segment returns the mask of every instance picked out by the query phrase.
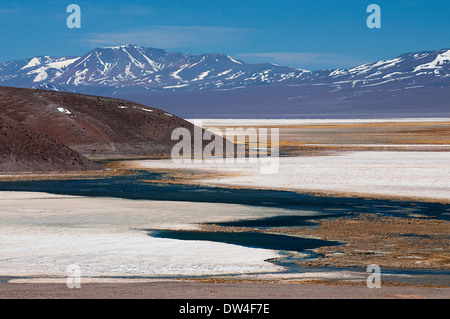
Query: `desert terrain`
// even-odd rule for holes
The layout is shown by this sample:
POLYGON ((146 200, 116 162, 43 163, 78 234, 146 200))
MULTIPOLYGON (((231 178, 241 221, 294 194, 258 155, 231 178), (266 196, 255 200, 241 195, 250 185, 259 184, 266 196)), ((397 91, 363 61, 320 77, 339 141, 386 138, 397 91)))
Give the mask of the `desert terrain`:
MULTIPOLYGON (((279 170, 274 175, 262 175, 255 163, 211 163, 207 165, 186 162, 182 167, 169 160, 149 161, 135 161, 116 163, 117 167, 133 167, 166 173, 168 177, 163 183, 183 183, 215 187, 248 188, 282 190, 314 195, 405 201, 417 206, 419 202, 450 204, 450 152, 450 124, 449 120, 411 119, 407 120, 365 120, 359 122, 354 120, 332 120, 328 121, 300 120, 278 121, 280 140, 279 170)), ((410 218, 366 214, 363 208, 356 217, 331 218, 320 223, 319 228, 286 228, 270 229, 265 231, 343 241, 348 245, 325 247, 315 250, 323 256, 306 264, 311 265, 329 265, 349 267, 359 265, 379 264, 385 267, 412 269, 424 268, 449 270, 450 256, 448 237, 450 230, 450 221, 419 214, 411 214, 410 218)), ((205 124, 221 128, 232 127, 229 120, 204 120, 205 124)), ((244 228, 215 226, 214 231, 249 231, 244 228)), ((211 225, 204 225, 204 230, 211 230, 211 225)), ((260 127, 267 127, 262 120, 260 127)))
MULTIPOLYGON (((124 298, 247 298, 314 298, 448 298, 450 290, 443 274, 437 282, 425 284, 417 283, 412 280, 396 280, 394 275, 384 276, 381 290, 368 289, 365 285, 367 275, 362 268, 374 263, 388 269, 449 271, 448 235, 450 228, 449 220, 417 214, 404 217, 394 217, 367 214, 363 209, 356 215, 319 220, 315 227, 281 227, 268 229, 219 226, 221 222, 294 215, 298 212, 281 208, 213 203, 135 200, 18 192, 1 192, 2 210, 0 217, 3 248, 0 260, 4 283, 0 287, 4 297, 43 298, 89 298, 117 296, 124 298), (148 236, 151 230, 278 233, 285 235, 340 241, 345 245, 320 247, 314 250, 320 257, 299 263, 305 270, 286 273, 282 264, 272 262, 284 257, 274 250, 254 248, 209 241, 184 241, 148 236), (84 289, 77 291, 68 289, 65 284, 67 264, 79 264, 82 268, 84 289)), ((280 134, 279 170, 274 175, 261 175, 257 165, 248 163, 213 164, 178 163, 162 158, 123 159, 103 162, 103 167, 111 177, 133 175, 139 170, 163 175, 162 179, 142 180, 143 183, 166 185, 188 185, 226 189, 253 189, 280 190, 318 196, 335 196, 342 198, 378 199, 397 202, 425 203, 443 205, 450 201, 449 171, 450 119, 413 119, 374 123, 364 121, 302 122, 248 122, 205 121, 205 127, 278 127, 280 134)), ((95 174, 82 176, 34 174, 29 176, 11 173, 2 175, 4 180, 97 178, 95 174)))

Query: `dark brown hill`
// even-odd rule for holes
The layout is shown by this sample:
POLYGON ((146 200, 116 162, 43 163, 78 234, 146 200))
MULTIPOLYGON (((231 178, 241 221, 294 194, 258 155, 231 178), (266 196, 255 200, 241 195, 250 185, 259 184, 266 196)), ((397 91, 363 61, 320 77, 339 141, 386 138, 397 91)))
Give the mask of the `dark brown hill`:
POLYGON ((0 172, 35 172, 58 171, 79 171, 98 170, 103 169, 99 165, 87 159, 75 151, 47 136, 37 133, 32 129, 23 125, 0 114, 0 172))
MULTIPOLYGON (((5 87, 0 87, 0 113, 2 126, 0 130, 0 171, 28 172, 35 171, 74 171, 95 170, 101 167, 83 156, 91 157, 100 156, 106 157, 161 156, 169 156, 173 147, 179 140, 171 141, 172 132, 177 128, 186 128, 194 137, 194 125, 183 119, 159 109, 149 107, 133 102, 118 99, 50 91, 5 87)), ((211 141, 203 141, 204 146, 211 141)), ((217 135, 215 138, 223 139, 217 135)))
POLYGON ((178 117, 156 108, 147 107, 137 103, 110 98, 49 91, 4 87, 0 87, 0 114, 6 115, 10 119, 18 122, 40 134, 47 135, 59 142, 84 155, 124 156, 143 155, 168 155, 176 141, 171 141, 171 133, 175 128, 184 127, 193 132, 193 124, 178 117))

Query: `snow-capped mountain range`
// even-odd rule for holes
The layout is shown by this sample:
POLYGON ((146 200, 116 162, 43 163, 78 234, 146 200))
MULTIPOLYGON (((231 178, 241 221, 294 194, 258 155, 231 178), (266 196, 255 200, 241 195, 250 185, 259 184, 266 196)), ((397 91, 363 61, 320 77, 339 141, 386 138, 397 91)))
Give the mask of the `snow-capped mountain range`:
POLYGON ((217 89, 232 88, 254 85, 286 82, 293 83, 327 83, 337 89, 346 85, 362 87, 370 87, 396 81, 410 79, 409 86, 414 86, 426 79, 432 78, 440 79, 450 77, 450 50, 445 50, 405 54, 390 60, 366 64, 349 69, 322 70, 312 72, 296 68, 280 66, 272 64, 249 64, 220 53, 198 55, 164 51, 160 49, 148 48, 130 44, 116 47, 97 48, 80 57, 56 57, 42 56, 8 62, 0 64, 0 84, 6 86, 37 87, 75 90, 79 87, 86 86, 111 87, 139 87, 152 89, 187 90, 217 89))
MULTIPOLYGON (((198 114, 204 114, 201 107, 225 106, 215 100, 211 96, 222 96, 225 90, 228 98, 235 96, 229 102, 236 108, 243 105, 252 109, 259 105, 267 112, 270 103, 282 107, 290 107, 298 113, 298 108, 319 107, 316 111, 320 113, 320 106, 356 104, 360 100, 367 104, 367 98, 375 99, 382 98, 389 103, 394 102, 398 96, 408 96, 408 101, 415 100, 414 94, 429 94, 428 98, 439 97, 438 105, 446 111, 450 106, 445 104, 445 97, 449 97, 450 83, 450 50, 446 49, 402 54, 392 59, 365 64, 351 68, 313 71, 271 64, 249 64, 222 53, 206 54, 187 54, 129 44, 115 47, 97 48, 79 57, 74 56, 60 57, 41 56, 0 63, 0 85, 82 93, 127 98, 147 105, 157 103, 156 107, 185 110, 191 104, 198 108, 198 114), (181 93, 189 96, 190 100, 183 99, 184 107, 174 105, 181 93), (265 100, 261 99, 261 91, 264 87, 265 92, 270 92, 270 98, 265 100), (169 102, 166 97, 169 93, 172 93, 169 102), (243 103, 242 96, 247 98, 243 103), (255 97, 252 103, 251 95, 255 97)), ((409 102, 401 100, 401 104, 409 102)), ((292 110, 286 112, 293 114, 292 110)))
POLYGON ((161 49, 147 48, 131 44, 115 47, 97 48, 80 57, 56 57, 42 56, 0 64, 0 84, 14 86, 74 89, 83 86, 116 87, 139 87, 153 89, 179 89, 183 88, 191 90, 212 89, 223 87, 233 87, 276 82, 291 78, 297 78, 307 71, 294 68, 277 66, 272 64, 247 64, 224 54, 206 54, 198 55, 175 52, 167 52, 161 49))

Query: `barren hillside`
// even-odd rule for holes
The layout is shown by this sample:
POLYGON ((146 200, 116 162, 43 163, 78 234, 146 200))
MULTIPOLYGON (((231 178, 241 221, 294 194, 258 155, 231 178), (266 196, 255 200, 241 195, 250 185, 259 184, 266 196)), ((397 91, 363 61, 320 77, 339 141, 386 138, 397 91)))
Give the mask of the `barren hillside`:
POLYGON ((0 114, 0 171, 5 172, 25 172, 48 171, 75 171, 100 170, 102 167, 87 159, 75 151, 47 136, 37 133, 34 130, 4 116, 0 114))
POLYGON ((175 128, 185 127, 192 131, 194 127, 191 123, 159 109, 147 107, 136 103, 116 99, 59 92, 25 89, 4 87, 0 87, 0 113, 32 129, 41 134, 45 134, 79 152, 84 155, 163 155, 170 154, 171 148, 177 141, 171 141, 171 133, 175 128))
POLYGON ((33 171, 66 171, 93 170, 101 168, 83 156, 131 156, 169 156, 173 145, 179 141, 171 141, 172 131, 177 128, 187 128, 193 135, 194 125, 174 115, 158 109, 127 101, 102 97, 29 89, 0 87, 0 171, 28 172, 33 171))

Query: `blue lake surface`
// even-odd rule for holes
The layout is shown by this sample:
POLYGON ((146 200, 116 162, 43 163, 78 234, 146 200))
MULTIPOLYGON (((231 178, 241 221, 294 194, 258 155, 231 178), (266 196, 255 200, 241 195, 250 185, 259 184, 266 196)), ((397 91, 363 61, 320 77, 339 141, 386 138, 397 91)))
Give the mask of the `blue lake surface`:
POLYGON ((339 242, 319 240, 318 239, 302 238, 290 236, 274 234, 268 234, 256 232, 218 232, 196 231, 182 231, 158 230, 151 233, 151 237, 167 238, 183 240, 202 240, 219 242, 240 245, 248 247, 270 249, 275 250, 294 251, 301 252, 323 246, 339 245, 339 242))
MULTIPOLYGON (((358 213, 370 213, 406 217, 416 215, 421 215, 433 218, 449 220, 450 214, 450 205, 431 203, 387 200, 373 200, 369 199, 315 196, 286 191, 205 187, 190 185, 165 184, 144 182, 150 180, 163 179, 165 175, 154 173, 140 172, 136 175, 91 179, 61 180, 18 181, 0 182, 0 191, 12 191, 45 192, 54 194, 99 197, 109 197, 142 200, 156 200, 225 203, 280 208, 292 210, 313 212, 317 214, 318 218, 340 216, 358 213)), ((286 224, 300 222, 301 216, 296 219, 281 221, 286 224)), ((260 223, 279 223, 281 220, 271 220, 260 220, 260 223)))

